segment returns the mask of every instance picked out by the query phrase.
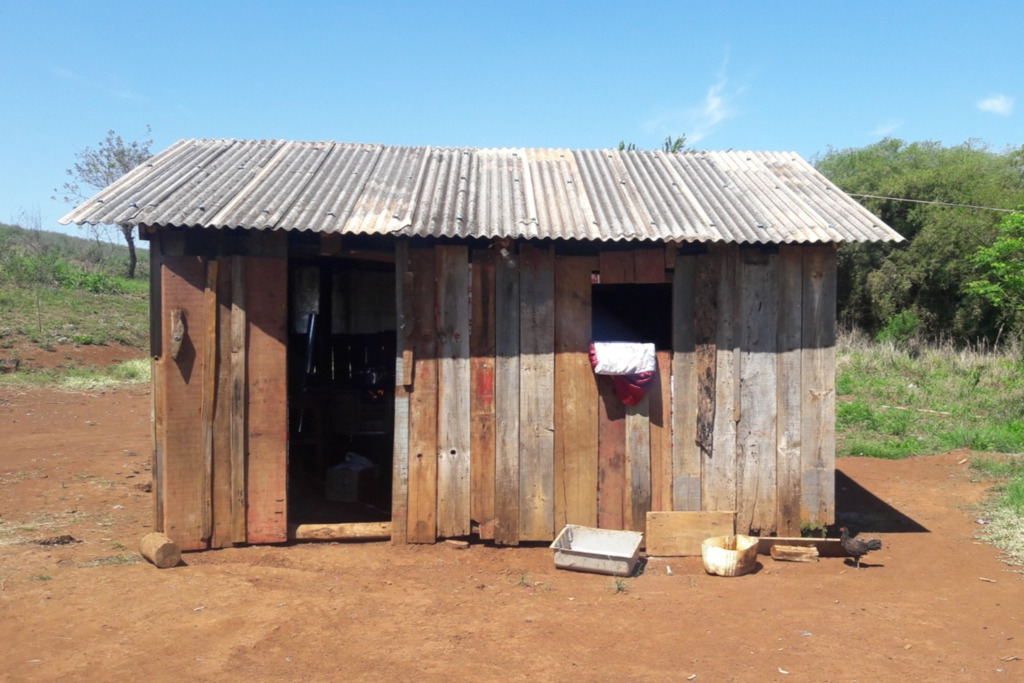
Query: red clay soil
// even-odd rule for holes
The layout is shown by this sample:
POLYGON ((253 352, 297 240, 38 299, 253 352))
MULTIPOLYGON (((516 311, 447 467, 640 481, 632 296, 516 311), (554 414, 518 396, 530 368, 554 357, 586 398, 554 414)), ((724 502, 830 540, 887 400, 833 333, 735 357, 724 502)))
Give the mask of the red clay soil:
POLYGON ((151 526, 149 392, 145 387, 90 394, 0 386, 0 678, 7 680, 282 680, 543 680, 719 681, 1024 680, 1024 579, 1000 561, 998 551, 975 540, 978 513, 971 509, 986 493, 986 484, 971 481, 966 452, 889 461, 856 458, 840 459, 837 496, 842 517, 885 546, 866 557, 859 572, 845 558, 822 558, 818 563, 783 563, 761 555, 756 573, 734 579, 709 576, 698 558, 648 559, 640 575, 618 582, 607 576, 556 570, 548 547, 500 548, 475 542, 464 550, 448 545, 394 546, 389 543, 329 543, 241 548, 186 554, 182 566, 161 570, 137 558, 138 541, 151 526))

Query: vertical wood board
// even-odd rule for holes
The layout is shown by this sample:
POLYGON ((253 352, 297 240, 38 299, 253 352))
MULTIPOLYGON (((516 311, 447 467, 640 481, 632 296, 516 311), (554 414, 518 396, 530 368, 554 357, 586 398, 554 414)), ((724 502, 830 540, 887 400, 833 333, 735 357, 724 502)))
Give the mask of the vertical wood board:
POLYGON ((589 347, 592 335, 592 295, 591 274, 597 265, 595 259, 588 257, 567 257, 556 260, 555 285, 555 420, 554 442, 555 452, 555 530, 570 524, 597 527, 598 420, 598 401, 597 386, 589 358, 589 347))
POLYGON ((409 399, 409 477, 407 539, 413 543, 433 543, 436 539, 437 487, 437 403, 438 381, 437 366, 435 257, 432 248, 410 248, 410 265, 415 283, 413 295, 414 326, 413 343, 414 369, 412 390, 409 399))
POLYGON ((597 382, 599 395, 598 454, 598 528, 622 530, 625 522, 626 486, 626 449, 625 406, 616 394, 612 378, 605 375, 598 375, 597 382))
POLYGON ((810 524, 828 525, 834 522, 835 414, 835 362, 836 254, 832 245, 805 247, 804 256, 803 316, 801 364, 802 394, 802 416, 801 439, 803 519, 810 524))
POLYGON ((777 452, 778 508, 777 532, 781 536, 798 537, 801 530, 801 349, 802 303, 802 247, 783 244, 779 252, 779 279, 777 399, 777 452))
POLYGON ((471 464, 471 517, 479 523, 480 539, 493 539, 494 530, 495 444, 495 397, 494 393, 495 371, 495 252, 489 248, 472 251, 472 301, 470 338, 471 464))
MULTIPOLYGON (((650 390, 651 498, 651 509, 655 511, 672 510, 673 484, 671 388, 672 356, 671 351, 659 350, 657 354, 657 374, 650 390)), ((699 473, 697 488, 699 492, 699 473)))
POLYGON ((396 336, 394 420, 392 479, 391 541, 395 544, 405 544, 407 540, 409 473, 409 396, 413 373, 413 303, 414 278, 409 269, 409 246, 407 240, 401 239, 395 245, 396 336))
POLYGON ((464 246, 437 246, 438 308, 437 318, 438 372, 438 496, 437 531, 439 536, 447 538, 469 535, 471 525, 470 451, 471 412, 470 407, 470 333, 469 272, 468 249, 464 246))
POLYGON ((650 391, 635 406, 626 406, 625 429, 625 455, 627 466, 627 478, 624 529, 643 532, 647 513, 651 511, 651 490, 652 474, 651 470, 650 409, 650 391))
POLYGON ((288 264, 285 258, 260 257, 248 259, 246 266, 247 342, 246 357, 248 384, 246 399, 248 452, 246 474, 247 504, 246 534, 249 543, 279 543, 287 541, 287 442, 288 436, 287 393, 287 327, 288 319, 287 284, 288 264))
POLYGON ((161 363, 163 367, 157 379, 161 382, 154 390, 162 397, 156 404, 162 416, 156 420, 163 425, 162 460, 158 467, 160 478, 155 482, 163 509, 162 530, 183 550, 195 550, 207 547, 203 533, 204 487, 205 470, 204 457, 205 432, 196 426, 202 424, 203 370, 203 353, 206 310, 204 300, 206 272, 203 259, 192 256, 164 256, 161 292, 164 321, 161 363), (170 316, 173 310, 181 311, 186 327, 181 349, 176 360, 172 360, 169 353, 171 328, 170 316))
POLYGON ((715 328, 715 348, 713 446, 705 455, 703 466, 703 503, 705 511, 735 511, 737 502, 736 426, 739 398, 736 391, 738 355, 736 325, 736 269, 737 251, 734 247, 715 252, 710 256, 719 260, 719 275, 717 283, 717 318, 715 328))
POLYGON ((519 506, 520 494, 520 369, 519 365, 520 339, 520 276, 518 256, 509 252, 497 259, 495 278, 496 344, 495 379, 496 445, 495 474, 495 519, 494 538, 497 543, 508 545, 519 544, 520 516, 519 506))
POLYGON ((740 354, 740 419, 737 425, 737 530, 758 535, 771 535, 775 533, 777 505, 776 446, 776 428, 778 289, 778 260, 775 254, 747 251, 738 259, 740 354))
POLYGON ((712 332, 717 298, 712 283, 718 271, 710 267, 715 262, 706 257, 678 255, 676 259, 673 280, 672 432, 672 497, 668 509, 696 511, 702 509, 702 447, 711 448, 714 409, 713 393, 715 346, 712 332), (701 324, 699 348, 697 317, 699 311, 701 324), (698 281, 698 262, 702 268, 698 281))
POLYGON ((554 536, 554 253, 553 247, 541 247, 523 243, 520 248, 521 273, 520 296, 521 307, 520 322, 520 540, 552 540, 554 536))

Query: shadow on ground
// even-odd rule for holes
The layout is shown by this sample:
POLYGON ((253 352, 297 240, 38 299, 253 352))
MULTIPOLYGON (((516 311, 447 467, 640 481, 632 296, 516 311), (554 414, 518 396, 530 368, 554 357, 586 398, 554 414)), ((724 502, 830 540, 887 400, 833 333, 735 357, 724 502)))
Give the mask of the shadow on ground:
POLYGON ((844 525, 850 527, 852 533, 870 532, 875 533, 920 533, 930 531, 916 521, 877 497, 841 471, 837 469, 835 484, 837 525, 844 525))

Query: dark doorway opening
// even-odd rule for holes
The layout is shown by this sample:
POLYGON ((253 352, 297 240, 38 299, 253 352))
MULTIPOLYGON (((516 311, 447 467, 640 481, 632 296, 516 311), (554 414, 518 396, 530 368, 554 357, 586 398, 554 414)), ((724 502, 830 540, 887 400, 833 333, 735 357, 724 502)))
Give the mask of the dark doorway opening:
POLYGON ((294 259, 290 266, 289 375, 289 454, 288 511, 290 524, 348 523, 390 520, 394 412, 395 297, 393 263, 339 258, 294 259))

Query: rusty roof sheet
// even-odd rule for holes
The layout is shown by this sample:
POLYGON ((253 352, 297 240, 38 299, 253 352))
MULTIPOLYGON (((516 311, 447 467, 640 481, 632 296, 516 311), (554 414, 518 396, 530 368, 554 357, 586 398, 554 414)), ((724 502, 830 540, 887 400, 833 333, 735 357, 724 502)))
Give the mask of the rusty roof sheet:
POLYGON ((682 152, 602 150, 433 148, 318 142, 219 140, 182 140, 161 152, 63 217, 60 222, 224 229, 295 230, 328 233, 416 236, 678 242, 783 243, 901 241, 902 237, 843 192, 794 152, 682 152))

